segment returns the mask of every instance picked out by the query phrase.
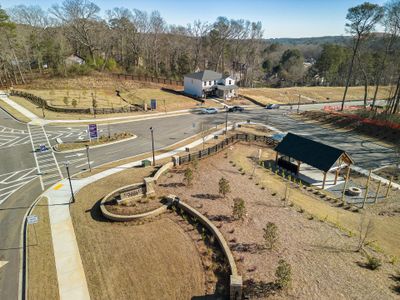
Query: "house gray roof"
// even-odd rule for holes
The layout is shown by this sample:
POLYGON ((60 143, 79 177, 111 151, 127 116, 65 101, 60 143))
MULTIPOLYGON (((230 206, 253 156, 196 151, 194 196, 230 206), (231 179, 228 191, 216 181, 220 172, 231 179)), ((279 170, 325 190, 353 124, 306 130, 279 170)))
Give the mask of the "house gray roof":
POLYGON ((238 86, 236 85, 217 85, 217 89, 222 90, 227 90, 238 89, 238 86))
POLYGON ((204 71, 187 74, 183 77, 186 77, 204 81, 217 80, 222 78, 222 74, 209 70, 204 70, 204 71))
POLYGON ((283 155, 288 156, 297 160, 303 162, 320 170, 327 172, 335 163, 342 155, 345 155, 350 163, 353 163, 352 159, 349 156, 344 150, 337 148, 300 136, 294 134, 289 132, 277 146, 274 150, 283 155))

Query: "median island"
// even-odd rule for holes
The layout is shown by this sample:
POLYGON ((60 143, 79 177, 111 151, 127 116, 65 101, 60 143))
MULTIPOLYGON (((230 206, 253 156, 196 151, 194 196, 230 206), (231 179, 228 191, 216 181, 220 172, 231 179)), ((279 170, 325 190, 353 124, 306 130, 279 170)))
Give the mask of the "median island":
POLYGON ((105 145, 113 143, 121 142, 136 138, 137 137, 133 134, 129 132, 122 132, 120 133, 115 133, 114 135, 106 136, 102 136, 97 139, 94 139, 90 141, 88 140, 76 141, 69 143, 60 143, 55 146, 55 150, 61 152, 74 150, 83 149, 88 145, 90 147, 96 147, 105 145))

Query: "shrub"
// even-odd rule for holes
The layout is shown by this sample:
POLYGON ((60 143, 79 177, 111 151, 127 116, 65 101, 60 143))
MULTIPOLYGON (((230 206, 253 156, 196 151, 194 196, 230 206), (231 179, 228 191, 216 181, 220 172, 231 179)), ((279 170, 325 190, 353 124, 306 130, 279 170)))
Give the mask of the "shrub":
POLYGON ((75 109, 77 105, 77 100, 75 99, 73 99, 71 105, 72 103, 72 105, 75 109))
POLYGON ((64 103, 67 107, 69 104, 69 98, 68 97, 64 97, 63 100, 64 103))
POLYGON ((193 170, 192 172, 191 168, 187 168, 184 173, 184 181, 187 186, 191 186, 192 185, 193 177, 193 170))
POLYGON ((228 180, 223 177, 221 177, 221 179, 219 181, 219 193, 225 197, 230 191, 230 185, 228 180))
POLYGON ((242 220, 244 216, 246 213, 245 203, 243 199, 241 198, 236 198, 232 201, 234 202, 233 209, 233 218, 237 220, 242 220))
POLYGON ((278 229, 275 223, 269 222, 268 222, 263 230, 264 232, 263 236, 265 243, 265 247, 268 249, 272 249, 275 245, 278 239, 278 229))
POLYGON ((285 261, 286 260, 281 259, 278 263, 278 266, 275 273, 276 278, 275 285, 281 289, 288 287, 291 281, 291 277, 292 273, 290 264, 285 261))
POLYGON ((195 156, 192 161, 191 163, 193 167, 194 170, 197 170, 198 168, 198 164, 199 162, 197 156, 195 156))
POLYGON ((375 270, 379 268, 382 264, 380 259, 374 256, 368 255, 367 256, 367 261, 366 266, 371 270, 375 270))

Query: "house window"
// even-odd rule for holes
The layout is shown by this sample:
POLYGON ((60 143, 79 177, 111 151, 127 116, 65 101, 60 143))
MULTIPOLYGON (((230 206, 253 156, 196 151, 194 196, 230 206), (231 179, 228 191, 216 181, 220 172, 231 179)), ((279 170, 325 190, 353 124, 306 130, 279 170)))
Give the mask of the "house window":
POLYGON ((208 85, 207 84, 206 80, 204 83, 204 86, 208 85))
POLYGON ((229 81, 229 85, 231 85, 232 84, 230 79, 229 81))
POLYGON ((213 82, 209 81, 209 85, 212 85, 212 83, 213 82))

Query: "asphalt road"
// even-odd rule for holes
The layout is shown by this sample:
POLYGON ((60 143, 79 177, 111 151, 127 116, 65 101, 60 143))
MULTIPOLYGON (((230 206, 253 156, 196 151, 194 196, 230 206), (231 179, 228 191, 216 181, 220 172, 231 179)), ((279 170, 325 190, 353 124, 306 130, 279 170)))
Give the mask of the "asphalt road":
MULTIPOLYGON (((11 146, 0 147, 0 261, 8 261, 6 265, 0 268, 0 299, 17 299, 18 293, 19 255, 20 251, 19 244, 22 220, 27 209, 42 192, 41 182, 37 178, 37 159, 30 143, 26 143, 26 138, 21 144, 14 139, 15 144, 11 146)), ((150 127, 154 128, 155 145, 157 149, 163 148, 200 132, 202 125, 212 127, 225 122, 225 112, 214 115, 202 115, 194 113, 184 115, 132 122, 99 127, 103 134, 127 131, 134 133, 138 138, 129 141, 90 150, 90 158, 93 167, 116 160, 151 151, 150 127)), ((296 121, 288 115, 289 107, 276 110, 268 110, 262 109, 248 110, 242 113, 230 113, 227 120, 235 122, 249 120, 266 124, 273 126, 282 131, 288 131, 305 135, 343 149, 349 152, 358 166, 368 169, 395 162, 396 158, 394 150, 383 147, 369 140, 362 139, 353 134, 341 133, 309 124, 296 121)), ((51 159, 52 154, 38 162, 40 168, 48 166, 49 160, 54 168, 58 167, 65 177, 64 161, 69 161, 71 174, 79 172, 87 168, 85 151, 65 154, 55 153, 55 160, 51 159)), ((87 134, 84 127, 71 128, 47 126, 45 130, 51 144, 56 144, 55 138, 59 137, 66 141, 82 139, 87 134)), ((7 114, 0 110, 0 134, 2 128, 8 128, 6 137, 13 138, 12 134, 9 130, 16 129, 15 135, 25 134, 17 131, 28 131, 28 126, 12 119, 7 114)), ((301 109, 318 109, 324 105, 303 105, 301 109)), ((46 137, 34 133, 33 139, 46 137)), ((297 106, 293 106, 294 112, 297 106)))

